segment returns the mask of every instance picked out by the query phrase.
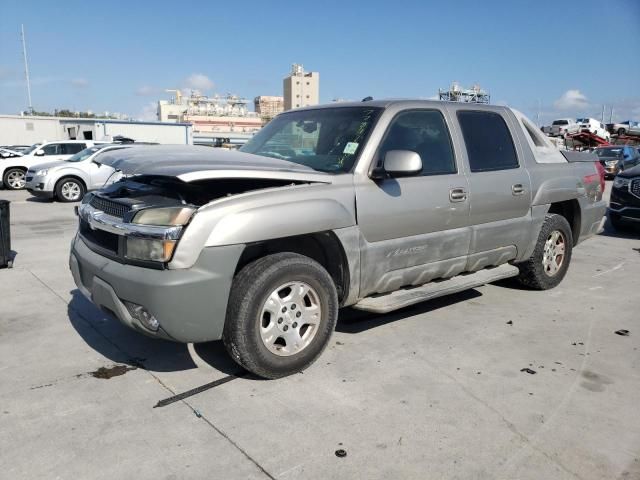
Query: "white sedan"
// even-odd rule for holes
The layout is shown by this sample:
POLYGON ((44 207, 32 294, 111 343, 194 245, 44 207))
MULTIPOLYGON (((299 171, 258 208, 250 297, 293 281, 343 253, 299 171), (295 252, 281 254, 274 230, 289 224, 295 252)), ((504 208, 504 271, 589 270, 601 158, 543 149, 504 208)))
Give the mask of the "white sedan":
POLYGON ((97 159, 103 153, 119 149, 131 148, 132 145, 96 145, 85 149, 74 155, 69 159, 38 164, 29 168, 26 175, 26 189, 34 196, 45 198, 54 198, 64 202, 72 202, 81 200, 87 191, 96 190, 116 181, 121 177, 120 173, 110 166, 101 164, 97 159))

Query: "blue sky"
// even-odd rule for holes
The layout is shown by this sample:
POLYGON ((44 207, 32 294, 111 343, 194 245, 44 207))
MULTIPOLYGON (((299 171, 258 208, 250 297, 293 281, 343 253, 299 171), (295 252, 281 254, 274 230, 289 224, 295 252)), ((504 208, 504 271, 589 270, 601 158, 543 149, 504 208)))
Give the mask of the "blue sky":
POLYGON ((468 87, 477 82, 491 93, 492 103, 504 103, 519 109, 534 119, 540 102, 543 120, 566 116, 599 115, 603 104, 614 107, 614 119, 640 118, 640 0, 523 1, 332 1, 257 1, 227 2, 201 1, 56 1, 0 0, 0 113, 15 113, 27 107, 19 29, 24 22, 28 44, 34 108, 41 110, 60 108, 118 112, 149 118, 156 100, 170 96, 163 89, 198 87, 210 94, 232 92, 251 99, 257 95, 281 95, 283 78, 294 62, 320 73, 321 102, 328 102, 335 98, 431 97, 455 80, 468 87))

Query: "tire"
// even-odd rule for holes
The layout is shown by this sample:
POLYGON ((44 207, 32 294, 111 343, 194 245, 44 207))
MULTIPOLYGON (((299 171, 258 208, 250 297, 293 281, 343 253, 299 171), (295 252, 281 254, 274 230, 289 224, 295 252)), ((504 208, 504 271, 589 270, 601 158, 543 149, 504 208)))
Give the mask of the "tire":
POLYGON ((626 130, 624 128, 620 128, 617 130, 617 134, 620 136, 625 134, 626 130))
POLYGON ((18 167, 14 167, 6 170, 3 177, 3 184, 6 189, 11 190, 20 190, 25 188, 26 180, 26 170, 18 167))
POLYGON ((244 267, 235 277, 232 284, 222 341, 231 357, 244 368, 261 377, 274 379, 300 372, 312 364, 320 355, 328 343, 336 324, 338 313, 338 299, 334 282, 326 270, 313 259, 294 253, 277 253, 257 260, 244 267), (309 287, 308 293, 295 297, 294 291, 309 287))
POLYGON ((523 285, 536 290, 546 290, 556 287, 566 275, 571 259, 573 243, 573 239, 570 225, 563 216, 555 214, 547 214, 539 234, 537 242, 533 253, 528 260, 518 265, 520 272, 517 280, 523 285), (556 256, 559 252, 559 243, 560 239, 564 247, 561 260, 556 256), (555 234, 559 234, 557 242, 552 238, 555 234), (556 247, 551 248, 549 242, 556 247))
POLYGON ((86 190, 83 183, 78 179, 71 177, 66 177, 61 179, 56 183, 55 190, 56 198, 61 202, 76 202, 82 200, 86 190))

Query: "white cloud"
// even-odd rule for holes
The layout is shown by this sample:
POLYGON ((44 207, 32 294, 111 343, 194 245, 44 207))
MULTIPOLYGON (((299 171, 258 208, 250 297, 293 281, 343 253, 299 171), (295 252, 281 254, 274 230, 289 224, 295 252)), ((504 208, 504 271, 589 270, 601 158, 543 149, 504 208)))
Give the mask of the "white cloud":
POLYGON ((563 93, 561 97, 554 102, 554 107, 560 110, 564 110, 579 109, 588 107, 589 103, 586 96, 576 89, 571 89, 563 93))
POLYGON ((146 85, 139 87, 135 92, 136 95, 141 96, 148 96, 155 95, 159 93, 160 89, 157 88, 152 86, 146 85))
POLYGON ((190 89, 198 90, 202 91, 211 90, 214 86, 213 81, 209 79, 206 75, 199 73, 194 73, 188 77, 185 81, 185 86, 190 89))
POLYGON ((152 121, 158 121, 157 114, 157 110, 158 106, 156 102, 150 102, 144 105, 137 116, 137 120, 152 121))
POLYGON ((89 86, 89 82, 87 79, 83 78, 75 78, 71 80, 72 87, 73 86, 77 88, 85 88, 89 86))

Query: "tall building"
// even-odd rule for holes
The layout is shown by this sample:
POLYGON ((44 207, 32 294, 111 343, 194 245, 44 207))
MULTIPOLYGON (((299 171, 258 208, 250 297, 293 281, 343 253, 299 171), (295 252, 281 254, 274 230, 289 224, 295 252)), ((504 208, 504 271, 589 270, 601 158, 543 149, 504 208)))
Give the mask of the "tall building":
POLYGON ((291 73, 283 81, 284 105, 285 110, 319 104, 319 72, 304 72, 303 66, 298 64, 293 64, 291 73))
POLYGON ((270 120, 284 110, 284 98, 281 96, 257 96, 254 100, 255 111, 265 122, 270 120))

